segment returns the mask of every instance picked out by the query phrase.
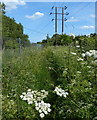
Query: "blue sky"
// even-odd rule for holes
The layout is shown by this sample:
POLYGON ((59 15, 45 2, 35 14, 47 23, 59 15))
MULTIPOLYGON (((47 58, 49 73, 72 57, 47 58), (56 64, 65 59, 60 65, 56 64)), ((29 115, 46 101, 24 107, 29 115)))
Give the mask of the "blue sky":
MULTIPOLYGON (((29 40, 32 42, 38 42, 46 38, 46 35, 49 34, 50 38, 54 33, 54 21, 50 21, 54 18, 54 15, 51 15, 48 13, 53 12, 54 12, 54 8, 52 11, 51 7, 54 5, 56 7, 62 7, 66 6, 68 7, 65 11, 65 12, 69 12, 69 15, 64 17, 68 18, 67 19, 67 21, 65 23, 65 33, 68 34, 72 33, 76 35, 81 35, 86 34, 86 35, 90 33, 94 33, 95 31, 95 2, 28 2, 24 3, 18 4, 17 5, 16 7, 14 3, 7 6, 7 11, 6 15, 12 17, 10 18, 15 18, 16 22, 21 23, 24 27, 24 33, 28 35, 29 35, 29 40)), ((61 21, 58 21, 58 33, 61 34, 61 21)), ((61 15, 58 15, 59 20, 61 17, 61 15)), ((58 11, 59 12, 61 12, 59 8, 58 11)))

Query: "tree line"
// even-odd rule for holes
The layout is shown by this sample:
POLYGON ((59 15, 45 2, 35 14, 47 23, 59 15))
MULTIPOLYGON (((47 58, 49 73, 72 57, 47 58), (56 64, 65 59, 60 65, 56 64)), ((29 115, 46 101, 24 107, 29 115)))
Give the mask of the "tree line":
POLYGON ((21 23, 17 23, 14 18, 9 18, 11 17, 6 16, 6 10, 5 12, 6 5, 4 3, 0 3, 0 7, 2 14, 2 38, 3 44, 2 42, 2 47, 6 49, 8 48, 12 48, 14 49, 19 47, 21 43, 21 46, 26 47, 26 46, 30 46, 31 43, 30 43, 28 35, 24 34, 23 29, 23 25, 21 23))
POLYGON ((86 46, 93 49, 97 49, 97 34, 96 33, 92 33, 89 35, 82 35, 74 36, 70 35, 72 36, 68 35, 64 34, 65 35, 55 34, 50 38, 51 37, 47 36, 47 39, 42 40, 42 42, 38 42, 36 43, 41 44, 45 46, 60 46, 61 44, 61 46, 65 45, 66 46, 71 44, 75 46, 78 45, 81 47, 86 47, 86 46))

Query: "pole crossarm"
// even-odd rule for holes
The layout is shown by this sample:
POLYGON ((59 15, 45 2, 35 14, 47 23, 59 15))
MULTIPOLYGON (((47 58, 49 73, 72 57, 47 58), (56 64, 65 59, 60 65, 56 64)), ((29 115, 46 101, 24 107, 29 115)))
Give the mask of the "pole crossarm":
MULTIPOLYGON (((67 6, 63 6, 65 7, 56 7, 58 8, 62 8, 67 9, 67 6)), ((53 6, 52 9, 55 8, 57 8, 53 6)))
MULTIPOLYGON (((67 21, 66 17, 64 20, 65 21, 67 21)), ((56 20, 61 20, 62 22, 62 19, 58 19, 56 20)), ((53 22, 55 19, 52 19, 53 22)))
POLYGON ((66 15, 70 15, 69 14, 67 11, 66 13, 63 11, 67 9, 67 6, 63 7, 54 7, 53 5, 52 9, 56 8, 55 9, 55 12, 51 12, 50 15, 55 14, 55 18, 56 19, 52 19, 53 22, 55 20, 55 34, 57 34, 58 29, 57 31, 58 27, 58 20, 60 20, 62 21, 62 34, 64 34, 64 21, 67 21, 67 19, 63 17, 66 15), (59 19, 58 16, 58 15, 62 15, 62 19, 59 19), (58 12, 58 9, 62 9, 62 12, 58 12))
MULTIPOLYGON (((65 12, 67 13, 63 13, 65 15, 69 15, 69 13, 65 12)), ((57 14, 55 13, 52 13, 51 11, 50 15, 53 14, 57 14)), ((61 14, 62 16, 62 13, 57 13, 58 14, 61 14)))

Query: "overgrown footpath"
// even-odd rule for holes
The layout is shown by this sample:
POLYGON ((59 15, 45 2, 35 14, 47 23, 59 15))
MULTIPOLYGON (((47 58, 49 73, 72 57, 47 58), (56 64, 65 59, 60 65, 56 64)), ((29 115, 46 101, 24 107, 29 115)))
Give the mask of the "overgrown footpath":
POLYGON ((2 120, 58 120, 96 120, 97 118, 97 51, 93 49, 89 49, 81 48, 78 46, 73 47, 72 45, 68 45, 70 46, 48 47, 42 49, 32 48, 25 48, 21 53, 17 50, 6 50, 3 54, 3 71, 2 80, 3 84, 2 101, 2 112, 3 110, 2 120))

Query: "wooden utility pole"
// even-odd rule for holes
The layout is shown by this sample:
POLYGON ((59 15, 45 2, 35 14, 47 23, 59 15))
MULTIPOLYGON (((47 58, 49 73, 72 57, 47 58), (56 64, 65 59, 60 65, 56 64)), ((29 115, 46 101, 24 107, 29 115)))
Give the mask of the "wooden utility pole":
POLYGON ((62 8, 62 36, 64 33, 64 8, 62 8))
POLYGON ((55 7, 55 34, 57 34, 57 23, 58 25, 57 20, 57 14, 58 16, 57 11, 57 7, 55 7))
POLYGON ((64 34, 64 21, 68 20, 65 18, 64 19, 64 15, 68 15, 69 13, 66 12, 66 13, 63 11, 67 9, 66 5, 65 7, 54 7, 53 5, 52 9, 55 8, 55 13, 52 13, 51 11, 50 15, 53 14, 55 14, 55 19, 52 19, 52 21, 55 20, 55 34, 58 34, 58 20, 61 20, 62 22, 62 34, 64 34), (62 9, 62 13, 58 13, 58 8, 62 9), (58 14, 62 15, 62 19, 58 19, 58 14))

